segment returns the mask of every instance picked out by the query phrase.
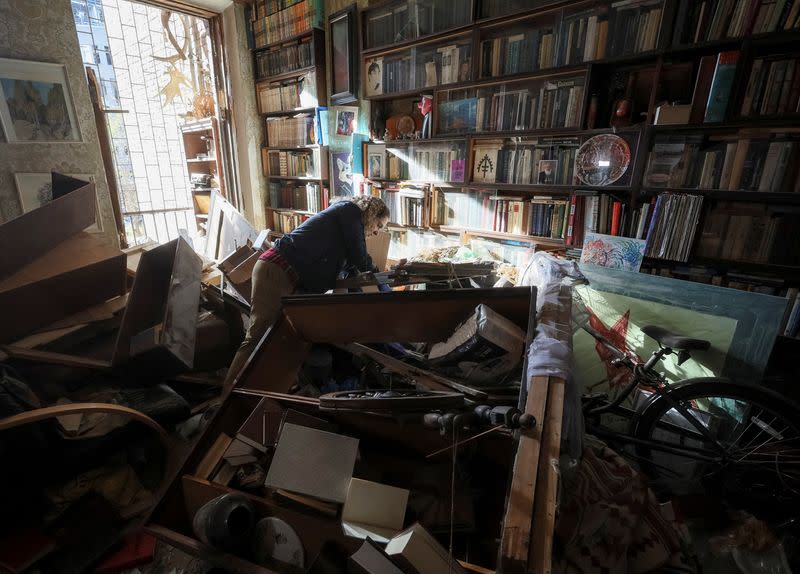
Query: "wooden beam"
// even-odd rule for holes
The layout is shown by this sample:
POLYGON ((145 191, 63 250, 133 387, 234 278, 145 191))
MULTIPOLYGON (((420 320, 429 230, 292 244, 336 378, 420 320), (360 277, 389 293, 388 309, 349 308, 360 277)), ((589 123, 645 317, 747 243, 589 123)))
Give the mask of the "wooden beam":
POLYGON ((522 572, 526 570, 530 545, 532 518, 540 452, 548 393, 549 377, 533 377, 526 401, 525 412, 533 415, 536 419, 536 427, 520 435, 516 456, 512 472, 512 480, 507 502, 501 537, 500 558, 498 566, 498 572, 522 572))
POLYGON ((4 352, 9 358, 32 362, 102 371, 111 371, 111 362, 73 355, 24 348, 11 345, 0 345, 0 351, 4 352))

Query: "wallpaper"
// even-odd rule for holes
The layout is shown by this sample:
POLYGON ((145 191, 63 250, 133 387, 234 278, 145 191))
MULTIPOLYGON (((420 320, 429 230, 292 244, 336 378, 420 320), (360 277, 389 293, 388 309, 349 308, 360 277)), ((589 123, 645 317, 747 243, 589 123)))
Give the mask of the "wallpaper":
POLYGON ((94 173, 103 232, 114 244, 118 243, 109 195, 86 78, 82 63, 70 0, 0 0, 0 57, 66 64, 68 82, 81 134, 81 143, 6 143, 5 135, 0 136, 0 222, 4 222, 21 214, 14 178, 14 172, 48 172, 53 170, 65 173, 94 173))
POLYGON ((246 29, 249 24, 246 20, 243 6, 235 3, 223 12, 224 46, 230 78, 230 99, 236 142, 236 168, 239 186, 243 201, 242 210, 244 216, 258 229, 263 229, 265 225, 266 180, 262 172, 260 151, 263 135, 263 131, 256 101, 254 79, 253 56, 248 46, 246 29))

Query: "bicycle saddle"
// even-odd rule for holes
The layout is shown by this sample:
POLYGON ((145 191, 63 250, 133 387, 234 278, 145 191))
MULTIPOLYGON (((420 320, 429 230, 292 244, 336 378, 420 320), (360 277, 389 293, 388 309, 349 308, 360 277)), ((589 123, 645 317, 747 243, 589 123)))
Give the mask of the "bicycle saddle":
POLYGON ((678 350, 707 350, 710 346, 710 342, 706 340, 683 337, 675 334, 661 327, 653 325, 647 325, 642 328, 643 332, 658 342, 663 346, 678 350))

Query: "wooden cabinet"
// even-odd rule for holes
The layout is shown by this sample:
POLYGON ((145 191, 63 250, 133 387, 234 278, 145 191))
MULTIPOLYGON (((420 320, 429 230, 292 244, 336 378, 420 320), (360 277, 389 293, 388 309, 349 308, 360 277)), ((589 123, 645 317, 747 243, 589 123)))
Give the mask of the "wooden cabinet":
POLYGON ((218 126, 216 118, 211 117, 187 123, 181 126, 182 138, 190 184, 190 188, 198 230, 201 234, 205 233, 208 218, 211 199, 211 192, 215 190, 225 196, 225 185, 221 163, 220 143, 218 126))

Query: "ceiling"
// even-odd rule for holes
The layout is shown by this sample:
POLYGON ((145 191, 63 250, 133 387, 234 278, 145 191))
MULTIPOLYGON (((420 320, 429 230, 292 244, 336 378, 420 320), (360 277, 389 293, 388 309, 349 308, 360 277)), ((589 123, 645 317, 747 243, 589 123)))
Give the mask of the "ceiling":
POLYGON ((219 13, 220 13, 234 2, 231 0, 184 0, 185 3, 199 7, 219 13))

